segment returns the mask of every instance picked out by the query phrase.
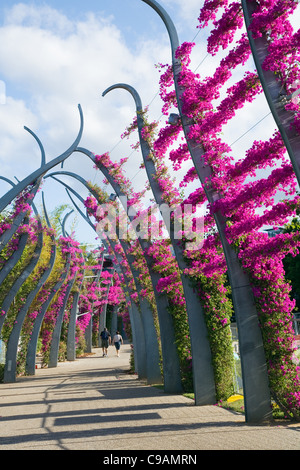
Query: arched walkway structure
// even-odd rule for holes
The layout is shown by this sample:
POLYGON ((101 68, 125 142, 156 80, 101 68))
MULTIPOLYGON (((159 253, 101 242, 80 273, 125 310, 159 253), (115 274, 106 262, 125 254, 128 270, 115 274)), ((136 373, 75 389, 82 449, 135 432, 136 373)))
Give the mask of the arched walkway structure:
MULTIPOLYGON (((228 242, 225 231, 228 219, 218 210, 214 216, 225 257, 239 335, 239 343, 242 366, 246 417, 246 422, 255 423, 271 420, 271 398, 262 335, 259 327, 258 314, 249 277, 242 268, 236 252, 228 242)), ((151 262, 146 253, 150 242, 144 240, 136 233, 141 250, 144 254, 155 297, 160 327, 160 339, 157 335, 149 302, 142 296, 138 272, 134 265, 134 257, 130 254, 128 242, 121 238, 115 241, 107 238, 122 271, 122 262, 116 250, 116 243, 120 243, 129 266, 139 300, 140 314, 135 303, 131 301, 131 315, 138 371, 141 377, 144 373, 149 383, 159 383, 161 379, 159 360, 159 339, 162 346, 164 380, 166 391, 179 393, 181 389, 179 363, 172 328, 172 321, 168 311, 168 299, 158 294, 156 288, 159 276, 151 270, 151 262), (139 344, 141 335, 144 340, 139 344)), ((211 355, 201 302, 190 286, 188 278, 181 273, 186 267, 183 254, 184 248, 175 242, 174 227, 170 224, 169 234, 180 271, 188 315, 192 348, 194 389, 196 405, 212 404, 215 400, 215 388, 211 355)), ((300 137, 290 129, 290 117, 282 105, 294 96, 280 96, 280 89, 274 75, 263 72, 262 63, 267 53, 267 42, 264 36, 253 39, 250 30, 251 20, 256 7, 255 1, 242 0, 243 11, 253 56, 266 97, 290 157, 298 182, 299 180, 300 137)), ((79 146, 83 130, 83 116, 80 105, 80 130, 74 142, 66 152, 47 163, 42 145, 33 132, 26 128, 35 138, 41 148, 41 167, 16 185, 4 177, 0 177, 13 187, 0 199, 0 213, 21 195, 30 206, 43 178, 63 174, 74 177, 83 183, 93 195, 93 191, 79 175, 62 171, 46 175, 49 170, 62 163, 76 151, 89 157, 105 176, 123 205, 125 195, 120 185, 114 180, 105 166, 94 158, 92 152, 79 146), (29 191, 33 197, 28 201, 29 191)), ((190 137, 191 121, 184 113, 182 103, 185 88, 180 84, 181 62, 176 57, 176 51, 179 46, 178 36, 174 24, 165 10, 154 0, 142 0, 158 13, 165 25, 170 39, 174 80, 179 115, 189 152, 199 180, 211 205, 224 196, 214 189, 212 179, 213 171, 204 158, 204 149, 190 137)), ((4 372, 4 382, 16 381, 16 353, 22 325, 29 307, 39 289, 44 285, 52 270, 56 254, 54 249, 48 264, 34 288, 28 295, 13 327, 7 345, 7 355, 4 372)), ((103 94, 117 88, 125 88, 135 100, 142 153, 146 171, 155 200, 159 206, 164 204, 163 196, 155 177, 155 165, 149 156, 150 150, 142 135, 143 124, 141 99, 136 91, 128 84, 117 84, 107 89, 103 94)), ((43 235, 40 221, 37 216, 38 238, 33 255, 21 275, 15 280, 0 307, 3 313, 0 318, 0 327, 2 327, 8 310, 23 283, 36 266, 42 249, 43 235)), ((51 300, 66 278, 70 265, 70 255, 65 264, 65 269, 48 299, 44 303, 35 321, 31 339, 29 343, 26 367, 27 373, 33 373, 37 340, 44 316, 51 300)), ((76 279, 75 275, 68 280, 67 291, 57 319, 51 345, 49 367, 56 367, 59 341, 62 321, 68 296, 76 279)), ((20 226, 27 221, 27 208, 14 216, 11 226, 4 231, 0 238, 0 251, 7 247, 20 226)), ((18 249, 8 259, 0 272, 0 282, 4 282, 22 256, 28 236, 20 235, 18 249)), ((69 356, 74 358, 74 333, 78 295, 74 299, 70 323, 69 356)), ((127 205, 124 209, 130 223, 134 223, 134 216, 127 215, 127 205)), ((103 203, 94 192, 99 204, 103 203)))

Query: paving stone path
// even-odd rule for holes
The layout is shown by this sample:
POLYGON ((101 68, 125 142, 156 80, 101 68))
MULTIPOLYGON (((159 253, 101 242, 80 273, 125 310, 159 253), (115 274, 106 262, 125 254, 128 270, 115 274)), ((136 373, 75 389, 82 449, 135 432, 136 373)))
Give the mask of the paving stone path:
POLYGON ((247 426, 242 415, 214 406, 195 407, 193 401, 180 395, 165 394, 162 390, 147 385, 128 373, 129 365, 130 345, 123 345, 120 357, 116 357, 114 348, 110 346, 108 357, 102 357, 102 350, 96 348, 90 356, 71 362, 59 363, 57 368, 37 369, 35 376, 18 378, 16 383, 8 384, 0 384, 0 450, 81 450, 114 451, 143 450, 152 451, 247 450, 300 450, 300 424, 277 424, 270 426, 247 426))

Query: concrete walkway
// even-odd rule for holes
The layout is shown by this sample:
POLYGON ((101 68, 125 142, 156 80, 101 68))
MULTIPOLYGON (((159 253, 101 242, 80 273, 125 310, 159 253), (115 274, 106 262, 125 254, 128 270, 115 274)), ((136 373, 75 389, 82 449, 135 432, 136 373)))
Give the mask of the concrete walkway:
POLYGON ((191 400, 179 395, 169 395, 154 387, 147 386, 133 375, 128 375, 130 349, 129 345, 123 345, 120 358, 115 356, 115 348, 109 347, 109 357, 102 357, 102 350, 94 348, 92 356, 78 359, 74 362, 59 363, 58 367, 50 369, 37 369, 35 377, 22 377, 12 384, 0 384, 0 450, 7 450, 132 450, 194 451, 199 450, 300 450, 300 424, 278 424, 271 426, 250 426, 245 424, 243 416, 215 406, 195 407, 191 400))

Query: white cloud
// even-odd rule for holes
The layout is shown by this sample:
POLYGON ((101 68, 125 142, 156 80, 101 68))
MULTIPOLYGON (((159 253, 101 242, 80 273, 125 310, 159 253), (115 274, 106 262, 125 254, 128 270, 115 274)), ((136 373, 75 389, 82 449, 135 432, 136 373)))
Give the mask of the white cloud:
POLYGON ((5 15, 4 24, 9 25, 16 25, 33 28, 54 29, 56 30, 57 34, 67 34, 73 31, 74 27, 73 23, 64 15, 48 5, 44 5, 37 8, 34 4, 22 3, 14 4, 11 9, 7 9, 5 15))
POLYGON ((20 173, 23 177, 24 168, 34 170, 36 165, 40 163, 40 153, 37 149, 34 139, 24 129, 24 122, 30 129, 37 126, 37 119, 31 111, 22 100, 15 100, 10 97, 7 97, 4 104, 0 106, 0 129, 1 140, 0 153, 1 175, 11 178, 14 176, 20 177, 20 173))
POLYGON ((184 2, 180 0, 165 0, 166 5, 165 9, 169 12, 169 10, 177 8, 178 12, 178 16, 182 18, 181 19, 185 21, 189 21, 193 24, 195 23, 200 13, 200 8, 202 7, 201 3, 204 3, 197 0, 185 0, 184 2), (196 17, 195 15, 196 12, 196 17))
MULTIPOLYGON (((71 27, 70 22, 55 10, 48 8, 37 10, 23 4, 14 8, 4 26, 0 30, 0 68, 3 72, 3 79, 11 84, 7 92, 13 94, 12 87, 28 97, 28 105, 35 114, 40 129, 53 141, 48 143, 53 148, 62 140, 65 145, 68 140, 67 134, 73 135, 76 128, 77 111, 76 107, 79 102, 87 115, 92 115, 95 121, 98 113, 98 132, 96 133, 97 124, 93 121, 92 126, 95 131, 94 137, 101 135, 102 122, 107 127, 107 116, 113 116, 118 136, 111 129, 111 135, 105 134, 107 144, 115 141, 123 130, 122 109, 128 125, 128 111, 132 117, 135 111, 133 102, 122 92, 106 98, 101 98, 102 91, 115 82, 126 82, 136 87, 145 103, 150 99, 156 91, 157 73, 153 66, 156 58, 160 60, 162 55, 161 49, 154 41, 142 44, 138 54, 133 54, 123 41, 119 30, 105 20, 98 19, 91 15, 71 27), (70 34, 61 37, 60 31, 47 29, 55 23, 61 25, 68 24, 70 34), (117 127, 118 120, 122 126, 117 127), (120 104, 121 109, 116 109, 120 104)), ((91 137, 92 132, 90 128, 88 131, 91 137)))

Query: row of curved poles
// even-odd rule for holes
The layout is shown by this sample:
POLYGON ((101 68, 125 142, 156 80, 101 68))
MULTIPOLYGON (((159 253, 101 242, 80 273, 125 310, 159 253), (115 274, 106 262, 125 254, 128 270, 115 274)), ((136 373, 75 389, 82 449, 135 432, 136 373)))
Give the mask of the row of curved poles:
MULTIPOLYGON (((248 276, 242 271, 236 253, 228 243, 225 234, 226 219, 219 213, 215 213, 215 217, 226 260, 239 336, 239 344, 242 367, 246 422, 255 423, 271 419, 270 404, 271 400, 263 344, 258 322, 258 317, 248 276)), ((196 405, 215 404, 215 387, 211 356, 202 306, 198 296, 191 287, 188 279, 183 273, 186 266, 182 247, 175 243, 174 227, 167 224, 165 214, 161 212, 167 228, 181 276, 189 322, 193 363, 193 378, 196 405)), ((130 317, 133 335, 135 362, 139 376, 147 379, 150 384, 162 381, 159 363, 159 347, 150 304, 140 294, 141 289, 133 257, 128 250, 129 246, 120 238, 120 243, 134 280, 139 302, 130 302, 130 317)), ((267 40, 263 37, 254 40, 249 29, 252 15, 256 8, 256 2, 242 0, 244 16, 254 60, 269 105, 284 141, 299 183, 300 137, 292 131, 289 124, 291 117, 282 104, 282 92, 274 75, 263 71, 262 63, 267 53, 267 40)), ((189 138, 190 121, 182 110, 182 96, 184 89, 178 85, 181 65, 174 55, 179 43, 175 26, 166 11, 155 0, 142 0, 157 12, 166 26, 170 39, 174 77, 179 114, 192 160, 209 202, 221 197, 207 184, 212 174, 210 167, 204 163, 204 149, 189 138)), ((155 296, 160 332, 163 362, 163 380, 166 391, 177 393, 181 392, 181 382, 179 361, 174 339, 174 328, 168 309, 168 299, 163 295, 158 295, 156 287, 159 277, 151 268, 151 260, 144 255, 155 296)), ((34 196, 43 178, 51 177, 63 184, 56 176, 60 174, 75 178, 92 191, 84 179, 74 173, 59 171, 47 175, 49 170, 62 163, 76 151, 88 156, 95 164, 94 155, 90 151, 79 146, 83 130, 83 114, 79 104, 80 127, 77 137, 68 150, 48 163, 41 143, 32 131, 26 128, 35 138, 41 150, 41 167, 16 185, 4 177, 0 178, 11 183, 12 187, 0 200, 0 213, 28 187, 34 196)), ((146 172, 156 202, 159 207, 164 205, 163 195, 155 178, 156 172, 154 162, 148 157, 150 149, 141 132, 143 127, 142 102, 136 90, 128 84, 116 84, 104 91, 103 96, 115 89, 122 88, 131 94, 135 102, 141 149, 146 172)), ((26 311, 37 292, 31 292, 18 319, 18 327, 14 328, 8 344, 4 381, 15 381, 15 352, 26 311)), ((28 351, 27 373, 33 374, 37 339, 45 312, 49 304, 48 299, 42 309, 32 336, 32 344, 28 351)), ((32 262, 27 267, 5 298, 5 310, 37 261, 43 239, 39 239, 32 262)), ((0 283, 4 280, 22 254, 26 241, 25 233, 19 240, 19 248, 10 258, 0 272, 0 283)), ((17 215, 11 228, 0 237, 0 251, 5 247, 19 226, 26 221, 26 212, 17 215)), ((53 336, 49 364, 52 368, 57 362, 57 346, 59 339, 63 314, 62 307, 53 336)), ((103 164, 97 163, 98 167, 108 180, 122 204, 126 199, 121 187, 113 179, 103 164)), ((74 336, 76 317, 76 304, 71 315, 70 323, 69 357, 74 357, 74 336)), ((115 249, 116 241, 109 238, 103 243, 112 248, 119 263, 117 269, 130 284, 122 265, 122 259, 115 249)), ((73 204, 85 220, 94 228, 88 216, 81 211, 71 196, 71 191, 82 202, 82 198, 70 187, 65 185, 73 204)), ((51 272, 54 255, 38 284, 37 289, 45 282, 51 272)), ((150 245, 137 234, 138 242, 144 254, 150 245)), ((59 289, 68 270, 68 266, 55 288, 59 289)), ((123 207, 130 224, 133 220, 127 207, 123 207)), ((76 280, 70 281, 69 290, 76 280)))

